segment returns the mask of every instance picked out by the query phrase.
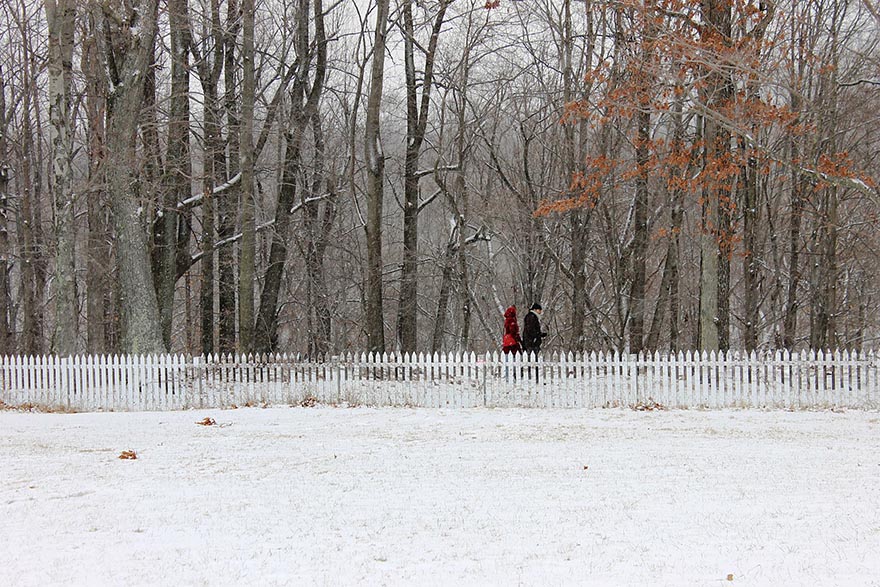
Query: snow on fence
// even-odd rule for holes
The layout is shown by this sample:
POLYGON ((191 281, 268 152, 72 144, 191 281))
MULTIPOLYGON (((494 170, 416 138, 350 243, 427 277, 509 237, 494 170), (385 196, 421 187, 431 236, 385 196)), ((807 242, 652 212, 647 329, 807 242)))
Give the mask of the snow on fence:
POLYGON ((872 410, 880 407, 880 377, 875 352, 793 353, 780 351, 763 353, 693 353, 633 355, 615 353, 555 354, 533 357, 492 354, 402 355, 353 355, 317 360, 281 355, 254 357, 232 356, 186 357, 179 355, 137 356, 5 357, 0 360, 0 401, 12 406, 32 405, 65 410, 162 410, 274 404, 296 405, 310 402, 433 407, 600 407, 660 404, 672 408, 764 407, 787 408, 841 407, 872 410))

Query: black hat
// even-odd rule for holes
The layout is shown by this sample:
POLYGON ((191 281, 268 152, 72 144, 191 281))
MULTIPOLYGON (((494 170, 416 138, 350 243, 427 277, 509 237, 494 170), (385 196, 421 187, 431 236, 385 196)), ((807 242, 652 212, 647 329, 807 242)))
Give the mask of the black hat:
POLYGON ((533 303, 530 308, 530 310, 542 310, 542 307, 540 303, 533 303))

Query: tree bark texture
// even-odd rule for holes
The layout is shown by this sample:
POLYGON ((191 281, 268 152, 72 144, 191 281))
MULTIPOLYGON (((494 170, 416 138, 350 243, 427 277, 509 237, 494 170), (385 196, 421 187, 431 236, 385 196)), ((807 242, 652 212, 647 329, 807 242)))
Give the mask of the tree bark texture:
POLYGON ((701 6, 706 25, 701 32, 701 42, 712 48, 715 54, 707 72, 707 84, 702 96, 707 112, 704 121, 704 207, 701 243, 700 310, 700 349, 705 350, 717 350, 728 341, 727 323, 729 318, 729 224, 726 220, 730 203, 730 184, 723 167, 730 155, 730 131, 716 120, 717 114, 725 108, 732 94, 728 75, 722 65, 731 44, 731 5, 724 0, 705 0, 701 6))
POLYGON ((75 252, 76 245, 75 198, 72 189, 72 139, 71 84, 75 18, 75 7, 70 0, 43 0, 49 33, 48 52, 48 87, 51 159, 52 168, 50 181, 55 219, 55 237, 56 241, 55 268, 53 284, 55 319, 55 331, 52 350, 63 357, 76 354, 79 311, 77 300, 75 252))
POLYGON ((146 72, 152 63, 153 45, 156 34, 157 0, 142 0, 133 4, 134 12, 114 14, 116 24, 111 24, 113 41, 107 60, 111 65, 112 109, 107 131, 107 178, 114 218, 122 318, 123 350, 130 353, 158 353, 166 350, 161 334, 159 310, 152 274, 145 229, 144 212, 132 188, 132 171, 135 158, 134 138, 143 97, 146 72))

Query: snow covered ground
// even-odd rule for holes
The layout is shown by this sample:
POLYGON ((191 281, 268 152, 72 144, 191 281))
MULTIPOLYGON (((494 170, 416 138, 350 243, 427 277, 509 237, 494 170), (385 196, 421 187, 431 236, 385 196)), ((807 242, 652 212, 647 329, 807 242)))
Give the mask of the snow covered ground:
POLYGON ((36 414, 0 411, 0 585, 260 585, 419 584, 880 585, 880 414, 860 412, 673 411, 644 413, 627 410, 461 410, 334 408, 322 407, 147 413, 36 414), (138 460, 118 460, 123 449, 136 451, 138 460), (217 426, 196 425, 205 416, 215 418, 217 426))

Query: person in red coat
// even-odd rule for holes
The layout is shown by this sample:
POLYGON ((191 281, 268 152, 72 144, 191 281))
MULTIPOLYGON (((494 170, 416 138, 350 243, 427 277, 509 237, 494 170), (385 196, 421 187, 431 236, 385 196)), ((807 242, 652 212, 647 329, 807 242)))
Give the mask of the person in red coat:
POLYGON ((502 349, 505 354, 521 352, 522 348, 522 338, 521 340, 515 305, 509 307, 504 314, 504 332, 502 344, 502 349))

